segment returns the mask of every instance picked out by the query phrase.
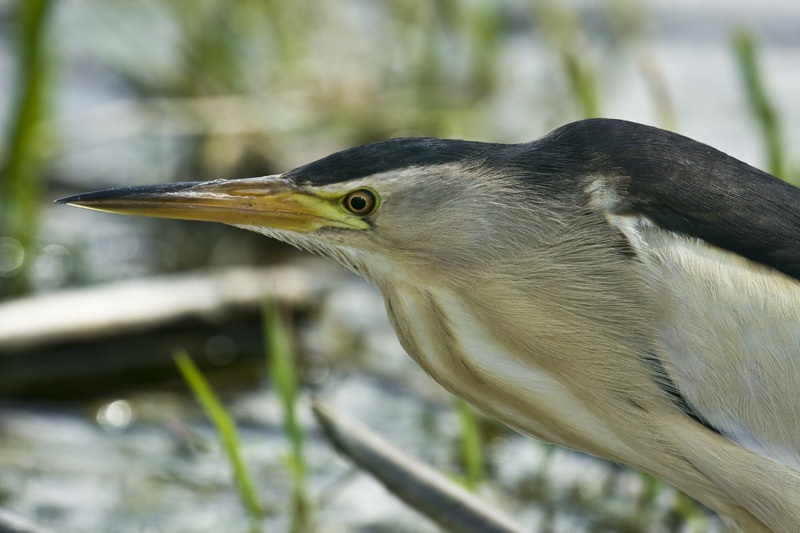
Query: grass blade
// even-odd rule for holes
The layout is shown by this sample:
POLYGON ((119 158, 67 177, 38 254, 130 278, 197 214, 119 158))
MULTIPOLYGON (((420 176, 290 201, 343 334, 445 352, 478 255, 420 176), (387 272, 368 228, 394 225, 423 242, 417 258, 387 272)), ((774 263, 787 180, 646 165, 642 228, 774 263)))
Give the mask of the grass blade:
POLYGON ((775 108, 766 91, 759 66, 757 55, 757 44, 752 34, 742 28, 734 33, 733 44, 734 50, 741 73, 749 107, 760 127, 767 155, 769 172, 780 178, 785 178, 785 159, 778 117, 775 108))
POLYGON ((27 253, 20 277, 7 284, 5 290, 13 292, 22 292, 28 284, 25 277, 31 264, 32 246, 38 225, 42 184, 41 179, 44 162, 40 155, 48 142, 52 142, 44 127, 48 112, 49 74, 48 52, 47 47, 48 16, 54 3, 52 0, 26 0, 17 2, 18 15, 17 28, 19 49, 16 82, 17 99, 11 109, 13 114, 10 123, 8 152, 3 155, 4 161, 0 162, 0 236, 7 235, 19 242, 27 253))
POLYGON ((565 50, 562 57, 565 71, 571 87, 573 96, 576 103, 579 107, 583 118, 594 118, 600 116, 600 111, 599 100, 595 76, 587 62, 581 60, 578 54, 571 50, 565 50))
POLYGON ((486 476, 485 471, 485 465, 482 446, 482 437, 477 422, 475 413, 472 407, 464 400, 460 398, 456 398, 455 402, 460 424, 461 436, 461 445, 462 459, 466 469, 466 475, 465 484, 468 489, 475 490, 479 484, 483 482, 486 476))
POLYGON ((279 396, 283 412, 284 431, 291 441, 291 450, 289 460, 289 464, 296 479, 304 480, 306 476, 306 467, 304 459, 304 435, 297 418, 297 402, 299 397, 297 372, 295 365, 291 340, 288 329, 281 317, 276 305, 267 303, 264 310, 264 330, 267 348, 267 363, 272 382, 279 396))
POLYGON ((208 417, 218 431, 223 447, 229 458, 242 500, 253 522, 260 521, 263 515, 262 509, 256 494, 254 486, 241 456, 241 447, 235 422, 226 410, 203 375, 185 351, 179 350, 173 356, 176 365, 208 417))
POLYGON ((297 405, 299 398, 299 383, 291 337, 290 329, 282 318, 277 305, 273 302, 266 302, 263 310, 267 365, 273 385, 278 394, 282 409, 284 432, 290 440, 290 449, 286 461, 295 482, 292 505, 292 522, 291 531, 298 533, 309 530, 312 521, 310 504, 305 486, 308 468, 306 463, 304 451, 305 436, 297 417, 297 405))

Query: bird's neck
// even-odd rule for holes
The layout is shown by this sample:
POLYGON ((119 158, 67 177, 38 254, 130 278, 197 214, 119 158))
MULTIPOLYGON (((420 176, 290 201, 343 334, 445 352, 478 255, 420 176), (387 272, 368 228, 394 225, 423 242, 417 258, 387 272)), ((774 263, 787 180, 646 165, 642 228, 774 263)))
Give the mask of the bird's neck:
MULTIPOLYGON (((623 441, 621 428, 632 415, 632 404, 623 400, 619 390, 612 390, 607 394, 596 394, 578 387, 578 383, 597 382, 607 389, 620 389, 623 382, 634 383, 634 387, 654 387, 645 377, 646 369, 633 354, 622 363, 608 355, 611 350, 619 350, 619 338, 628 334, 633 347, 635 334, 627 324, 599 315, 596 309, 586 309, 585 313, 598 315, 589 318, 573 313, 563 299, 577 297, 577 293, 559 295, 561 299, 544 296, 553 292, 553 285, 542 279, 541 290, 525 289, 498 269, 489 281, 426 278, 415 283, 395 283, 381 288, 385 298, 387 311, 403 347, 433 378, 451 392, 467 399, 489 414, 525 433, 567 446, 614 459, 636 455, 632 447, 623 441), (609 411, 617 411, 616 428, 601 421, 609 411), (612 403, 603 406, 606 397, 612 403)), ((609 302, 610 308, 623 308, 622 302, 609 302)), ((613 292, 604 296, 613 301, 613 292)))

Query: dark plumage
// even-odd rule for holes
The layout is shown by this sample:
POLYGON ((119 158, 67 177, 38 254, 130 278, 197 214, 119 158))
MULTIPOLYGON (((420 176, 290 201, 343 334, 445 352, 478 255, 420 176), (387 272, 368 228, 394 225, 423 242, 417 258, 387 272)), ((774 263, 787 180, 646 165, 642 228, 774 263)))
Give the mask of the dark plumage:
POLYGON ((522 144, 501 144, 432 138, 398 138, 350 148, 297 168, 283 175, 301 185, 324 186, 399 169, 456 163, 508 169, 520 176, 522 182, 545 193, 554 186, 549 181, 561 182, 592 174, 613 177, 613 183, 625 200, 617 213, 644 215, 663 228, 693 236, 800 279, 800 190, 770 175, 709 146, 681 135, 645 125, 614 119, 591 119, 567 124, 541 139, 522 144))
POLYGON ((476 157, 496 146, 502 149, 503 145, 493 145, 488 143, 421 137, 423 138, 399 138, 376 142, 343 150, 285 173, 284 177, 288 178, 301 185, 314 186, 323 186, 352 180, 394 170, 412 167, 419 167, 457 162, 476 157))
POLYGON ((618 176, 614 182, 624 200, 618 214, 642 214, 665 229, 694 236, 718 247, 727 249, 800 280, 800 190, 768 174, 707 145, 675 133, 631 122, 606 119, 593 119, 570 124, 558 129, 542 141, 550 151, 571 154, 582 163, 584 172, 595 172, 618 176))

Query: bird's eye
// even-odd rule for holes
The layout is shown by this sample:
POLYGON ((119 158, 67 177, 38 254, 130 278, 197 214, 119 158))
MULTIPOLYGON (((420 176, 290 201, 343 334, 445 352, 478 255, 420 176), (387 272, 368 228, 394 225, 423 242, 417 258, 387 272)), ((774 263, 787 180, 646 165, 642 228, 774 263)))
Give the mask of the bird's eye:
POLYGON ((344 202, 346 209, 355 215, 364 216, 373 212, 377 204, 376 198, 374 193, 365 189, 360 189, 349 193, 345 198, 344 202))

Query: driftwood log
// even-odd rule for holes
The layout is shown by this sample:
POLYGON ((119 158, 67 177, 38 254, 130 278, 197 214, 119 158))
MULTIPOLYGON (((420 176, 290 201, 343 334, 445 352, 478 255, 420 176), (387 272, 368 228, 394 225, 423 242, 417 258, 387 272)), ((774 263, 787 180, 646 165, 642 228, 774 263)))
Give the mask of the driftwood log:
POLYGON ((278 300, 294 310, 307 309, 346 275, 339 269, 325 267, 323 262, 300 267, 230 268, 211 272, 166 276, 49 293, 0 303, 0 397, 10 398, 36 397, 41 398, 84 397, 160 379, 172 379, 176 376, 171 357, 176 348, 186 349, 201 365, 233 369, 262 364, 264 355, 261 310, 265 300, 278 300), (214 354, 216 340, 229 353, 214 354))

